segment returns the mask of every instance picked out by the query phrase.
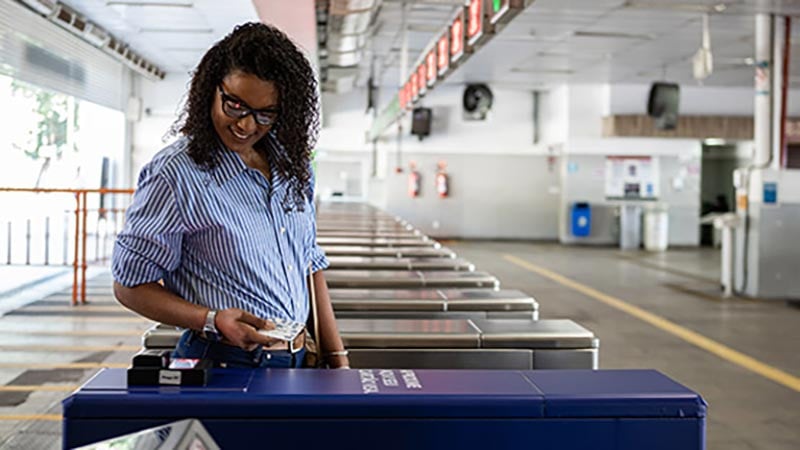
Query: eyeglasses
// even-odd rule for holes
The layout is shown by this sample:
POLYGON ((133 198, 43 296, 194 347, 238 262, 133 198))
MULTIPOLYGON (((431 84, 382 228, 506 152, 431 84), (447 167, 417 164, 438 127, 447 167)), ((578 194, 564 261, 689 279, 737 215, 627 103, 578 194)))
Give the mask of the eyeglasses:
POLYGON ((229 117, 236 119, 242 119, 248 115, 252 114, 257 124, 264 126, 271 126, 276 122, 280 111, 276 108, 269 108, 261 110, 252 109, 240 100, 225 93, 220 85, 219 90, 221 96, 223 112, 229 117))

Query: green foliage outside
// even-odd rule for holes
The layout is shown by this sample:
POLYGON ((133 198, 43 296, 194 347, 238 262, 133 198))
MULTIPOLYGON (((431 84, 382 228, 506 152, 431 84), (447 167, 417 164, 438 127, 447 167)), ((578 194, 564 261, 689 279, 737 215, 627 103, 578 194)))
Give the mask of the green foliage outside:
MULTIPOLYGON (((34 99, 34 111, 38 118, 36 128, 31 131, 28 142, 18 144, 24 150, 25 154, 34 160, 38 160, 42 157, 46 158, 55 156, 55 159, 60 159, 64 151, 69 145, 69 133, 73 133, 78 130, 79 104, 75 102, 70 102, 66 95, 41 89, 13 80, 12 87, 14 95, 21 95, 25 97, 34 99), (74 108, 71 115, 69 109, 74 108)), ((73 144, 73 152, 78 150, 73 144)))

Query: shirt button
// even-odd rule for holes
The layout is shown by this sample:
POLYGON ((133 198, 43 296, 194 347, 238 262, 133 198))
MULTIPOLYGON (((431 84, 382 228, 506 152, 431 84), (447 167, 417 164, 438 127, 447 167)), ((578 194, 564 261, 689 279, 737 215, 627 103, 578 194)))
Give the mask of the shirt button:
POLYGON ((280 230, 282 234, 285 233, 285 228, 283 227, 282 226, 280 230))
POLYGON ((293 265, 289 265, 288 269, 289 271, 293 270, 293 265))

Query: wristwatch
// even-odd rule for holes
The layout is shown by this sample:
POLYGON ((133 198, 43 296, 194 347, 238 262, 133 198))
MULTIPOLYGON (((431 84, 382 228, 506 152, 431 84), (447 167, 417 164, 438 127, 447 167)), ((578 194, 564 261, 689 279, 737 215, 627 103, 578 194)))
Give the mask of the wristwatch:
POLYGON ((207 314, 206 317, 202 332, 205 338, 210 341, 215 342, 220 341, 222 337, 215 325, 215 319, 218 311, 216 310, 210 309, 207 314))

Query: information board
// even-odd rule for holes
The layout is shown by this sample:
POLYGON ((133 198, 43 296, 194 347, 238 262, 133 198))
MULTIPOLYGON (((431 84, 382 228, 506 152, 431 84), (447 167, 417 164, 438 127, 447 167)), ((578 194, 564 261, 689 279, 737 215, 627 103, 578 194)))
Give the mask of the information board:
POLYGON ((490 0, 491 5, 490 19, 490 23, 494 24, 503 18, 503 17, 509 10, 509 0, 490 0))
POLYGON ((468 8, 467 35, 467 43, 471 45, 478 41, 483 36, 484 30, 484 0, 470 0, 468 8))
POLYGON ((450 30, 450 64, 457 62, 464 54, 464 16, 463 11, 459 11, 451 23, 450 30))
POLYGON ((448 32, 441 36, 437 44, 438 50, 437 59, 437 63, 438 75, 440 76, 445 74, 449 68, 449 28, 448 32))
POLYGON ((425 64, 427 72, 427 82, 428 86, 433 86, 437 79, 437 69, 436 46, 427 55, 425 64))
POLYGON ((417 87, 418 95, 421 96, 425 94, 427 90, 427 68, 425 63, 423 59, 423 62, 418 66, 416 71, 417 73, 417 79, 418 85, 417 87))
POLYGON ((659 198, 659 166, 657 157, 645 156, 606 156, 605 183, 605 197, 615 199, 630 199, 653 200, 659 198))

